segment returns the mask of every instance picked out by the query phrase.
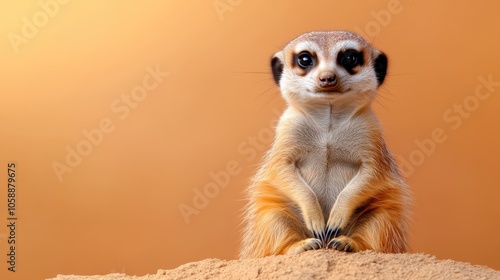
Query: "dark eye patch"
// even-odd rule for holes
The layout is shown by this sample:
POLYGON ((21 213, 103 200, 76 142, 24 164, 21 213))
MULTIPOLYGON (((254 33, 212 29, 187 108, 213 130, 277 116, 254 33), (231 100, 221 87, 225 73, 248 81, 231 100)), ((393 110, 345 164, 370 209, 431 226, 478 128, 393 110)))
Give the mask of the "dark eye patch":
POLYGON ((355 67, 360 66, 364 64, 363 53, 353 49, 347 49, 347 50, 339 52, 337 59, 337 63, 339 64, 347 70, 351 75, 355 74, 354 70, 353 70, 355 67))
POLYGON ((316 57, 311 53, 307 51, 303 51, 301 52, 293 55, 292 60, 292 65, 295 67, 299 68, 300 70, 299 72, 303 75, 307 74, 316 64, 316 57))

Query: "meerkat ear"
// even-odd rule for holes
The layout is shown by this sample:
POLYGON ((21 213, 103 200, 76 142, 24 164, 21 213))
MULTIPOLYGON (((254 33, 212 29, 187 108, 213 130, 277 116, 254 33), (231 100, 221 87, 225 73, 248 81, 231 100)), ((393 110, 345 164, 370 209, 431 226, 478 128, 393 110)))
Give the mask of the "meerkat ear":
POLYGON ((374 55, 374 69, 378 83, 378 86, 382 85, 385 79, 387 72, 388 63, 388 59, 386 55, 383 52, 376 50, 373 55, 374 55))
POLYGON ((271 67, 274 80, 279 87, 279 82, 281 78, 283 72, 284 66, 283 55, 281 51, 275 54, 274 54, 271 60, 271 67))

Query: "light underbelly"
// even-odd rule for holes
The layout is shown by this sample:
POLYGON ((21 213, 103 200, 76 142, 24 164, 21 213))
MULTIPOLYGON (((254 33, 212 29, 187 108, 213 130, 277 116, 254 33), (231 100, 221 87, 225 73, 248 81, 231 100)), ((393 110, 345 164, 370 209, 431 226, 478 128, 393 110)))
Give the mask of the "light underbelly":
POLYGON ((324 153, 320 154, 311 154, 300 163, 299 166, 300 173, 304 180, 311 188, 315 193, 322 208, 326 220, 336 199, 340 193, 356 174, 359 170, 360 164, 345 158, 339 158, 334 155, 330 157, 324 153))

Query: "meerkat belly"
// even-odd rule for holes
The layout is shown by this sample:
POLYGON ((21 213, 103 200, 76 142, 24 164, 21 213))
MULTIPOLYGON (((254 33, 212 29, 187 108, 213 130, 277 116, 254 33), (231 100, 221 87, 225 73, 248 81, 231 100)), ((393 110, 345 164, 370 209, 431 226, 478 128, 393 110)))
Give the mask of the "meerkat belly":
POLYGON ((357 173, 361 165, 353 159, 351 153, 340 145, 336 145, 333 143, 326 143, 326 144, 309 149, 304 154, 301 162, 298 167, 303 178, 316 194, 323 211, 324 216, 328 217, 330 210, 339 194, 357 173))

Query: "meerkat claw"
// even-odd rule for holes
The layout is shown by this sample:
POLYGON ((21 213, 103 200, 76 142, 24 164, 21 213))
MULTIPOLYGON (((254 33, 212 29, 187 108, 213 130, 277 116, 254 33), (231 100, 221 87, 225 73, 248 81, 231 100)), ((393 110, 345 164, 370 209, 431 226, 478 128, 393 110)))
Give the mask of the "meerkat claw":
POLYGON ((333 238, 336 238, 338 235, 340 231, 340 227, 336 227, 333 235, 333 238))
POLYGON ((350 252, 351 251, 350 248, 350 244, 346 244, 345 248, 344 246, 344 251, 346 252, 350 252))
POLYGON ((317 239, 308 239, 304 245, 304 248, 307 250, 316 250, 321 248, 322 246, 321 241, 317 239))
POLYGON ((339 240, 332 240, 328 243, 327 248, 332 248, 336 250, 339 245, 340 245, 341 241, 339 240))

